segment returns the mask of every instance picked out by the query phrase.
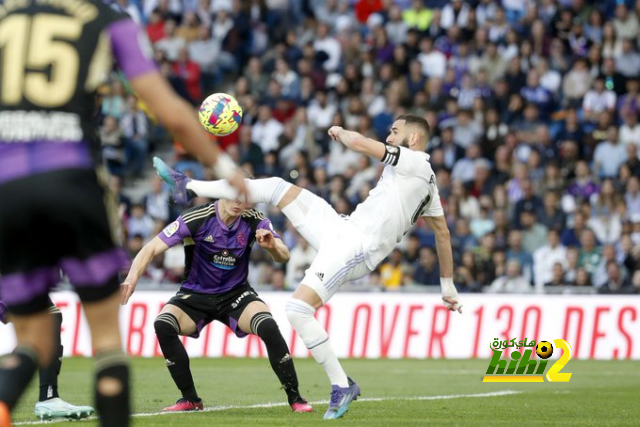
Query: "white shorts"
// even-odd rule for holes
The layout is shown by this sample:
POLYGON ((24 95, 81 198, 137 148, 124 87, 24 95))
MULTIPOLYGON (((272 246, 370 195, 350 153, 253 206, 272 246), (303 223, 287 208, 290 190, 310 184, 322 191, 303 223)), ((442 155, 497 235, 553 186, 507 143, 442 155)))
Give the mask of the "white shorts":
POLYGON ((295 202, 296 206, 291 208, 299 210, 299 215, 288 216, 298 231, 318 253, 311 265, 305 272, 302 284, 311 287, 320 297, 325 304, 344 283, 364 277, 372 271, 365 264, 363 245, 363 234, 347 217, 341 216, 323 199, 304 190, 295 202))

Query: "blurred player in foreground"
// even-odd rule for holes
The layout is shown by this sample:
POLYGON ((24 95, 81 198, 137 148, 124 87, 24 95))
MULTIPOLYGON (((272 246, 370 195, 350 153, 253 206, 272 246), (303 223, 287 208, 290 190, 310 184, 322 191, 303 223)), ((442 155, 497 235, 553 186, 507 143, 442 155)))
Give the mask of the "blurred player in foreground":
MULTIPOLYGON (((359 153, 367 155, 386 164, 381 178, 366 200, 359 204, 350 217, 342 217, 322 198, 278 178, 246 180, 250 203, 269 203, 279 207, 300 233, 318 253, 286 308, 288 319, 314 357, 324 368, 332 385, 329 407, 323 418, 332 419, 341 417, 360 393, 360 387, 345 374, 329 341, 328 334, 314 316, 315 311, 328 301, 344 282, 363 277, 373 271, 418 220, 422 217, 435 234, 441 274, 441 284, 444 303, 449 310, 461 312, 457 291, 453 283, 453 264, 450 238, 435 179, 425 148, 431 132, 426 120, 414 115, 404 115, 395 120, 385 144, 339 127, 329 128, 329 135, 332 139, 359 153)), ((205 197, 234 199, 238 197, 237 191, 223 181, 194 181, 171 169, 159 159, 153 159, 159 175, 171 185, 174 198, 178 201, 188 199, 187 191, 205 197)))
MULTIPOLYGON (((77 406, 69 403, 60 398, 58 391, 58 376, 60 373, 62 363, 63 349, 60 339, 62 320, 62 314, 53 302, 50 301, 49 313, 54 319, 54 327, 53 331, 55 356, 49 366, 45 368, 40 368, 39 373, 39 397, 38 401, 35 405, 34 412, 36 416, 42 420, 48 420, 56 418, 81 419, 88 417, 95 411, 91 406, 77 406)), ((4 316, 7 308, 2 301, 0 301, 0 322, 6 324, 11 320, 4 316)))
POLYGON ((268 251, 276 262, 288 262, 289 251, 273 228, 271 221, 255 209, 247 209, 242 202, 221 200, 190 209, 169 225, 141 250, 135 258, 131 270, 122 285, 123 304, 127 303, 140 278, 154 257, 181 242, 185 244, 186 266, 181 289, 163 308, 154 323, 156 334, 168 368, 173 379, 183 396, 175 405, 164 408, 165 411, 182 411, 203 410, 203 403, 197 393, 189 366, 189 357, 178 336, 183 335, 197 338, 204 326, 216 320, 225 324, 241 338, 251 333, 259 336, 265 344, 270 362, 287 395, 289 404, 294 412, 312 412, 312 407, 300 396, 296 371, 286 343, 267 306, 247 282, 250 252, 255 242, 268 251))
POLYGON ((49 312, 48 292, 58 282, 60 268, 66 273, 79 295, 90 327, 95 360, 95 403, 102 426, 129 426, 130 407, 128 362, 122 350, 118 321, 120 299, 118 273, 129 265, 125 253, 117 244, 113 226, 117 220, 114 197, 106 190, 105 172, 95 170, 101 164, 93 120, 96 106, 95 91, 112 69, 113 61, 120 67, 136 92, 174 136, 206 165, 215 166, 218 177, 230 179, 240 192, 244 192, 242 177, 228 157, 220 158, 188 105, 175 94, 156 68, 143 33, 128 16, 112 9, 99 0, 55 1, 26 0, 1 3, 0 12, 0 272, 0 295, 12 317, 18 344, 14 351, 0 360, 0 427, 11 425, 10 414, 38 367, 48 367, 54 355, 53 319, 49 312))

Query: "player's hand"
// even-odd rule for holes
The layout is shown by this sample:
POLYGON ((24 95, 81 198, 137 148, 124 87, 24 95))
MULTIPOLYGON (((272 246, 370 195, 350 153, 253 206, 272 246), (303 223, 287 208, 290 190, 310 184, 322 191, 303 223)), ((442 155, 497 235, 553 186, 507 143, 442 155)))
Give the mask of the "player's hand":
POLYGON ((339 137, 338 136, 339 132, 343 130, 343 128, 339 126, 332 126, 328 131, 328 133, 332 140, 337 141, 339 141, 339 137))
POLYGON ((462 309, 461 311, 462 306, 463 305, 459 304, 459 300, 457 294, 457 292, 455 297, 451 296, 444 296, 442 297, 445 306, 449 311, 462 313, 462 309))
POLYGON ((462 313, 460 301, 457 290, 451 278, 441 278, 441 285, 442 299, 446 308, 450 311, 462 313))
POLYGON ((227 178, 228 183, 237 190, 238 194, 238 200, 242 201, 246 201, 248 198, 248 192, 245 183, 246 176, 241 170, 237 169, 231 176, 227 178))
POLYGON ((122 297, 121 302, 122 306, 127 304, 129 299, 134 292, 135 290, 136 284, 125 280, 121 285, 121 295, 122 297))
POLYGON ((271 232, 267 230, 263 229, 258 229, 255 236, 256 240, 260 247, 267 249, 276 249, 276 242, 275 238, 271 232))

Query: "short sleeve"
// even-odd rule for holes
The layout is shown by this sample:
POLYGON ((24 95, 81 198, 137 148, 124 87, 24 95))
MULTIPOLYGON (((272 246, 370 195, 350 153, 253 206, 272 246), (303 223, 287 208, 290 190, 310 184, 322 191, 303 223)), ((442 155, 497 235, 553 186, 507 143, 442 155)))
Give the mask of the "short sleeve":
POLYGON ((429 202, 427 203, 420 216, 432 217, 436 217, 443 216, 444 212, 442 206, 437 185, 433 184, 429 202))
POLYGON ((127 18, 114 22, 107 27, 107 32, 109 36, 111 43, 113 55, 116 63, 129 79, 157 70, 157 68, 152 57, 152 49, 146 35, 132 20, 127 18))
POLYGON ((280 235, 276 232, 270 219, 266 218, 259 222, 259 223, 256 229, 256 230, 260 229, 264 229, 270 231, 274 236, 275 237, 279 239, 282 239, 280 235))
POLYGON ((181 216, 177 219, 165 227, 158 235, 159 238, 170 247, 172 247, 183 241, 186 237, 191 237, 191 233, 189 229, 181 216))

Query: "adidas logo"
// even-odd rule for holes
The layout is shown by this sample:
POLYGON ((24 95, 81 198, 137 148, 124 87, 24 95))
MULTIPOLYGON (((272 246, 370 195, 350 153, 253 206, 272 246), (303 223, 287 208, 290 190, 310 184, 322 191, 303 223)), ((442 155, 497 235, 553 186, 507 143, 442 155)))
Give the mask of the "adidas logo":
POLYGON ((204 240, 204 241, 213 243, 214 241, 213 237, 211 236, 213 235, 208 235, 204 240))
POLYGON ((279 362, 281 364, 286 362, 290 360, 291 360, 291 358, 290 354, 287 353, 279 362))
POLYGON ((324 277, 324 273, 319 272, 315 274, 317 275, 316 276, 322 281, 323 281, 324 277))
POLYGON ((168 359, 165 359, 165 363, 167 367, 173 366, 176 364, 168 359))

